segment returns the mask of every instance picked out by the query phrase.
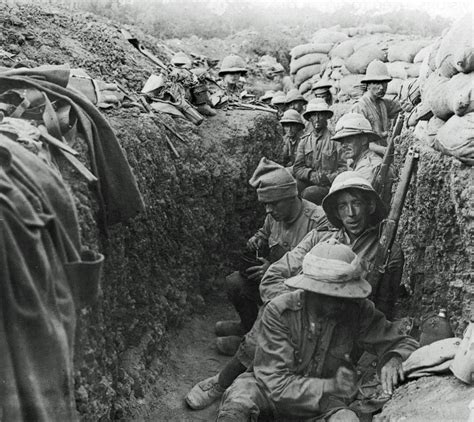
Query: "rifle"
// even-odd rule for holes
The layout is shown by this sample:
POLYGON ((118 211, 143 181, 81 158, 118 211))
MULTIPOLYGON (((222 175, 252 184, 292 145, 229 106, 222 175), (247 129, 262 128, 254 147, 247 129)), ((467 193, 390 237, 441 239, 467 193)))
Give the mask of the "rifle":
POLYGON ((391 250, 396 236, 398 225, 401 215, 413 170, 419 157, 419 152, 415 148, 410 147, 407 153, 404 165, 401 173, 399 182, 394 196, 388 217, 382 223, 383 227, 376 251, 373 269, 368 276, 368 280, 372 287, 372 292, 371 296, 374 301, 378 298, 380 285, 383 277, 386 271, 391 250))
POLYGON ((372 185, 382 198, 385 199, 390 197, 390 195, 385 194, 385 187, 387 184, 387 180, 391 164, 392 164, 394 156, 395 142, 395 138, 400 135, 403 126, 404 120, 404 114, 400 112, 398 116, 388 143, 379 172, 375 175, 372 181, 372 185))
POLYGON ((269 112, 273 113, 277 113, 277 110, 267 107, 260 106, 256 105, 233 101, 228 103, 228 106, 231 107, 238 109, 243 109, 256 110, 269 112))

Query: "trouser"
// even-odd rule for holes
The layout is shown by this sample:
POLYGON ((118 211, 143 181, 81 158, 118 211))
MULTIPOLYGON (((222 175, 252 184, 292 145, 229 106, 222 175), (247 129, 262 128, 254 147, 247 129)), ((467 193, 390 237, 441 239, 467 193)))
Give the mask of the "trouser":
POLYGON ((238 314, 241 320, 241 323, 246 332, 249 332, 257 318, 259 306, 262 304, 259 292, 259 283, 256 281, 249 280, 244 277, 238 272, 234 272, 227 277, 227 284, 226 286, 228 299, 232 303, 238 314))
POLYGON ((324 395, 320 402, 320 412, 316 415, 306 418, 292 417, 288 415, 279 415, 274 404, 272 402, 258 385, 257 381, 252 372, 246 372, 238 377, 230 387, 226 391, 223 396, 221 401, 217 418, 217 422, 255 422, 259 421, 314 422, 356 422, 360 420, 355 413, 347 407, 347 403, 342 399, 332 396, 324 395))

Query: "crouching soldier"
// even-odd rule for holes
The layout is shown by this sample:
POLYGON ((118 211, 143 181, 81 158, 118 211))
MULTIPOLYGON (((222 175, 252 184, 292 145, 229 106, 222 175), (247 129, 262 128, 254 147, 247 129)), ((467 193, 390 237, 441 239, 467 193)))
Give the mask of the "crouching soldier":
POLYGON ((316 206, 308 201, 300 199, 297 195, 296 182, 287 169, 276 163, 263 157, 249 182, 257 190, 258 200, 265 205, 267 215, 263 227, 247 242, 247 248, 255 256, 257 251, 270 250, 265 258, 260 256, 258 263, 247 269, 245 273, 237 271, 227 277, 227 295, 240 317, 240 321, 220 321, 216 324, 217 344, 220 353, 234 355, 241 338, 232 338, 243 335, 251 329, 257 317, 259 305, 261 304, 259 292, 259 282, 270 264, 278 260, 289 250, 297 245, 307 233, 316 228, 329 225, 321 207, 316 206))
POLYGON ((301 273, 285 280, 285 285, 293 290, 277 297, 266 305, 261 318, 253 371, 241 374, 224 394, 217 418, 218 422, 239 422, 256 421, 260 415, 281 420, 320 421, 359 421, 358 415, 349 407, 357 389, 356 374, 348 363, 349 357, 355 345, 377 355, 381 384, 385 393, 391 394, 394 388, 403 377, 402 363, 418 346, 417 342, 409 336, 399 334, 398 327, 387 320, 368 298, 372 286, 362 277, 364 273, 357 256, 350 247, 331 239, 317 244, 304 256, 301 273))

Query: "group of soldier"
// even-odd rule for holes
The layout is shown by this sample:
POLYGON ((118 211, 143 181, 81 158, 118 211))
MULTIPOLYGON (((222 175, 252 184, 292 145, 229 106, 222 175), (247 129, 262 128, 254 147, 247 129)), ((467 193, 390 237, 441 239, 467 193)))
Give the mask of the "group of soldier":
MULTIPOLYGON (((357 391, 356 366, 363 353, 378 361, 378 379, 385 394, 389 396, 403 377, 402 362, 419 346, 414 339, 400 333, 397 323, 393 322, 403 266, 403 253, 397 244, 392 247, 382 282, 376 288, 366 281, 373 268, 381 224, 390 205, 390 188, 377 189, 376 180, 386 151, 390 120, 400 112, 400 104, 384 97, 390 77, 384 64, 375 60, 369 66, 363 81, 365 92, 345 115, 333 124, 331 84, 323 80, 314 84, 309 100, 294 89, 284 93, 267 93, 260 99, 276 108, 284 134, 283 159, 280 164, 263 157, 248 183, 256 189, 259 202, 265 206, 266 216, 263 226, 249 239, 243 257, 243 267, 226 277, 227 296, 239 315, 239 320, 217 322, 215 329, 218 352, 232 357, 218 374, 199 382, 190 390, 185 399, 190 408, 200 410, 221 399, 217 421, 255 421, 259 418, 310 421, 358 421, 360 416, 351 405, 357 391)), ((239 78, 246 72, 245 67, 237 66, 220 73, 226 86, 236 89, 239 78)), ((393 180, 394 171, 388 173, 389 185, 393 180)))

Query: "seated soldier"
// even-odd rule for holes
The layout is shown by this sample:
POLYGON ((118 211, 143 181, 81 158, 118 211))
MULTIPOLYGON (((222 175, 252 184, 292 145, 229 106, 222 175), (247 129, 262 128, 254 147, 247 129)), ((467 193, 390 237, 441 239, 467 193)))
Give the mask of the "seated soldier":
POLYGON ((349 162, 349 168, 358 173, 372 184, 379 194, 386 205, 390 205, 391 195, 391 189, 394 177, 393 169, 391 167, 386 180, 383 184, 379 183, 375 184, 382 165, 382 159, 378 154, 371 150, 369 146, 371 142, 377 142, 380 138, 378 134, 373 131, 368 120, 361 115, 356 113, 347 113, 340 118, 336 125, 336 132, 332 139, 342 144, 342 152, 344 156, 349 162))
POLYGON ((296 111, 301 114, 305 111, 305 107, 308 102, 299 91, 295 88, 296 89, 291 89, 286 95, 286 103, 287 109, 292 109, 296 111))
MULTIPOLYGON (((295 249, 287 253, 278 261, 270 266, 262 280, 259 293, 264 303, 290 290, 284 283, 284 280, 297 274, 301 271, 303 258, 309 250, 321 241, 333 238, 350 247, 358 256, 362 264, 363 278, 372 270, 378 243, 379 225, 386 214, 385 206, 369 183, 355 172, 349 171, 341 174, 334 180, 330 193, 322 204, 328 220, 338 229, 317 229, 310 232, 295 249)), ((206 407, 222 396, 223 392, 232 384, 236 377, 252 365, 254 357, 257 337, 259 330, 259 318, 250 331, 246 335, 235 355, 226 365, 220 373, 196 384, 185 399, 191 407, 197 409, 206 407)), ((385 312, 388 318, 392 317, 403 269, 403 257, 399 245, 394 243, 388 262, 384 278, 374 298, 377 307, 385 312)))
POLYGON ((280 119, 283 115, 283 113, 287 110, 286 99, 286 94, 282 91, 277 91, 272 98, 270 103, 277 111, 277 118, 280 119))
POLYGON ((367 297, 371 291, 371 286, 363 277, 363 271, 357 256, 350 247, 331 239, 320 243, 309 250, 302 261, 302 272, 285 280, 285 285, 294 290, 276 297, 265 306, 261 319, 253 370, 240 375, 225 393, 219 409, 218 422, 238 422, 257 421, 260 415, 271 419, 307 421, 340 421, 355 422, 360 420, 350 405, 357 390, 357 378, 349 357, 355 346, 377 355, 382 388, 386 394, 392 394, 395 386, 404 379, 402 363, 419 345, 410 337, 399 333, 399 326, 388 321, 367 297))
POLYGON ((283 157, 282 162, 285 167, 292 167, 294 163, 299 142, 305 126, 300 114, 293 109, 285 111, 280 122, 284 130, 283 147, 283 157))
POLYGON ((268 159, 262 158, 249 183, 257 189, 258 200, 264 204, 267 214, 263 227, 247 242, 247 249, 253 253, 261 253, 265 249, 269 250, 267 257, 258 257, 259 263, 247 269, 245 273, 237 271, 227 277, 227 295, 240 317, 240 321, 220 321, 216 324, 217 344, 218 349, 221 353, 230 355, 234 354, 240 342, 240 338, 234 338, 244 334, 251 329, 257 317, 258 308, 261 303, 259 293, 259 283, 270 263, 277 261, 289 250, 298 244, 305 235, 315 228, 327 226, 327 220, 321 208, 297 196, 296 182, 287 169, 268 159))
POLYGON ((316 99, 309 102, 306 110, 303 114, 304 118, 311 122, 312 128, 311 132, 301 138, 298 148, 293 169, 293 172, 298 184, 298 190, 304 198, 316 204, 320 205, 323 198, 329 191, 330 186, 337 174, 347 169, 345 160, 340 154, 338 144, 331 140, 332 135, 328 128, 328 120, 332 117, 333 113, 325 101, 321 99, 316 99))

